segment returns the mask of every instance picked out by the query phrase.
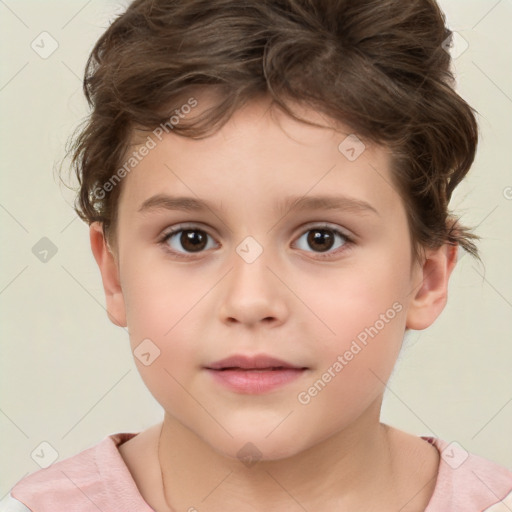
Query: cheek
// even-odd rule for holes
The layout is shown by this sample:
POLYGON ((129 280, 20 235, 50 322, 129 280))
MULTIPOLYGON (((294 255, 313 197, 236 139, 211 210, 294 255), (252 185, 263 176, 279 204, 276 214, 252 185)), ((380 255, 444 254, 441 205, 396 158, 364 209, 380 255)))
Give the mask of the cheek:
POLYGON ((125 299, 127 317, 131 332, 139 336, 150 337, 165 340, 170 337, 176 329, 187 323, 187 317, 199 303, 204 295, 213 285, 216 280, 208 278, 208 273, 197 271, 196 273, 175 263, 169 263, 160 255, 156 258, 144 261, 135 254, 126 263, 123 270, 123 292, 125 299), (213 281, 210 286, 207 281, 213 281))
POLYGON ((331 324, 337 335, 317 339, 315 372, 301 390, 301 394, 296 397, 310 418, 316 418, 318 431, 322 432, 346 427, 381 397, 396 362, 401 345, 405 322, 404 310, 399 302, 384 302, 380 304, 352 301, 350 305, 338 311, 338 315, 332 317, 331 324))
POLYGON ((405 262, 395 258, 382 258, 362 264, 359 270, 356 266, 341 271, 335 275, 331 272, 329 279, 322 280, 324 285, 318 288, 318 276, 305 283, 303 293, 310 289, 308 304, 323 322, 314 319, 315 329, 309 334, 314 343, 316 367, 310 383, 312 387, 306 394, 304 401, 323 403, 334 421, 339 421, 340 407, 350 416, 365 409, 382 391, 393 369, 401 347, 405 329, 406 311, 405 303, 407 284, 402 271, 405 262), (327 407, 330 402, 339 407, 332 410, 327 407))
MULTIPOLYGON (((310 325, 314 326, 318 337, 326 340, 326 348, 330 346, 337 351, 344 349, 350 341, 358 337, 364 345, 366 329, 376 325, 380 339, 401 339, 405 328, 404 314, 399 314, 406 309, 407 290, 408 282, 402 271, 402 262, 391 258, 376 258, 371 261, 357 263, 338 270, 329 269, 323 276, 316 273, 301 279, 302 284, 299 292, 314 316, 310 314, 310 325)), ((371 333, 376 334, 373 328, 371 333)))
POLYGON ((123 292, 125 300, 131 347, 136 365, 147 387, 160 402, 165 402, 166 396, 178 396, 183 391, 178 382, 184 382, 187 372, 199 365, 197 347, 194 343, 195 336, 190 331, 192 322, 200 308, 200 301, 208 289, 207 279, 203 278, 197 283, 190 277, 190 273, 176 267, 172 269, 167 265, 156 263, 142 265, 134 258, 124 266, 124 279, 123 292))
POLYGON ((333 325, 337 334, 331 338, 324 338, 320 343, 318 352, 322 354, 323 370, 342 376, 339 380, 344 382, 344 386, 359 388, 364 385, 380 387, 379 380, 386 381, 391 373, 402 344, 405 326, 405 317, 403 305, 397 300, 374 305, 370 302, 354 303, 341 314, 333 325))

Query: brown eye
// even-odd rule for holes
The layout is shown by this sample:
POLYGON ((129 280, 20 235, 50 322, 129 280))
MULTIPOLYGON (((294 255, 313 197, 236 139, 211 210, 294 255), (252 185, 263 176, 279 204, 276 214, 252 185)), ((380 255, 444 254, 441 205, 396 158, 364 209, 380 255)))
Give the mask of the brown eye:
POLYGON ((324 252, 332 248, 334 241, 334 237, 331 230, 319 229, 309 230, 309 234, 307 238, 307 242, 309 246, 321 252, 324 252))
POLYGON ((203 230, 195 228, 183 229, 177 229, 165 235, 162 242, 171 252, 184 255, 192 253, 199 253, 205 250, 208 245, 208 237, 212 238, 203 230))
POLYGON ((206 247, 207 241, 207 236, 205 233, 198 230, 184 230, 179 238, 179 240, 183 247, 188 251, 192 252, 196 252, 202 250, 206 247))
POLYGON ((325 252, 325 257, 338 254, 337 253, 342 251, 351 244, 351 239, 340 231, 329 226, 318 226, 307 230, 298 240, 297 243, 298 248, 304 251, 309 252, 313 251, 317 253, 322 257, 325 252), (340 242, 336 242, 337 238, 340 242))

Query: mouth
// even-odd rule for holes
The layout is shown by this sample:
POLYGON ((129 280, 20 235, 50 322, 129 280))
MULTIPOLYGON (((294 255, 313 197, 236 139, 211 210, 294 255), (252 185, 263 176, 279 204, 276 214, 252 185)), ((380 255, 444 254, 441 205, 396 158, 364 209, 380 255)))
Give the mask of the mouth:
POLYGON ((307 369, 307 367, 290 363, 286 361, 265 354, 251 355, 246 355, 236 354, 207 365, 205 368, 211 370, 224 371, 228 370, 257 371, 279 371, 291 369, 300 370, 307 369))
POLYGON ((277 389, 297 379, 305 373, 309 368, 299 365, 295 365, 279 359, 265 355, 251 356, 235 355, 211 364, 205 368, 212 376, 214 381, 233 392, 244 394, 263 394, 277 389))
MULTIPOLYGON (((230 367, 218 369, 214 370, 219 372, 227 371, 231 371, 254 372, 267 372, 271 371, 292 370, 301 370, 306 368, 301 368, 279 367, 257 368, 250 368, 230 367)), ((211 367, 207 369, 212 369, 211 367)))

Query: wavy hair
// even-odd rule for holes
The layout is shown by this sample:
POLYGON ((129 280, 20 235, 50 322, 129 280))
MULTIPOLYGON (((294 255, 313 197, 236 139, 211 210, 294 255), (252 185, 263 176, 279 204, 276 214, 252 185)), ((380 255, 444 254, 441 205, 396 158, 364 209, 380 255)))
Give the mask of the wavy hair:
POLYGON ((265 93, 291 117, 312 125, 316 123, 297 117, 289 105, 296 101, 348 126, 362 139, 389 147, 392 154, 392 179, 406 207, 413 250, 416 259, 424 247, 436 248, 445 243, 459 245, 479 260, 475 236, 447 207, 454 190, 468 172, 474 160, 479 137, 475 112, 455 90, 450 54, 446 51, 453 33, 445 26, 445 17, 435 0, 135 0, 114 20, 95 45, 87 61, 83 89, 92 112, 67 145, 79 184, 74 210, 86 222, 100 221, 109 238, 114 235, 121 184, 99 198, 94 189, 112 178, 121 165, 137 130, 151 130, 165 122, 193 91, 209 88, 217 92, 217 104, 192 122, 181 122, 173 127, 175 134, 201 139, 224 125, 235 111, 252 99, 265 93))

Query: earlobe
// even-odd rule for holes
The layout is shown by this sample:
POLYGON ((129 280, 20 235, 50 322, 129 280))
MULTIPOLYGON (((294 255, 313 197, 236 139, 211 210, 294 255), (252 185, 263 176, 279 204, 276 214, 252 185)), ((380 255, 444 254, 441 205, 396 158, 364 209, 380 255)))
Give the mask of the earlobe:
POLYGON ((114 256, 108 246, 103 231, 102 223, 95 222, 90 225, 90 242, 92 252, 100 270, 106 301, 106 308, 109 319, 116 325, 123 327, 127 327, 124 298, 120 282, 118 265, 114 256))
POLYGON ((413 283, 414 288, 411 292, 413 296, 407 314, 406 327, 410 329, 419 330, 425 329, 431 325, 444 309, 447 301, 449 278, 457 260, 457 253, 458 247, 455 245, 446 244, 438 249, 427 251, 425 257, 424 261, 416 274, 416 282, 413 283))

